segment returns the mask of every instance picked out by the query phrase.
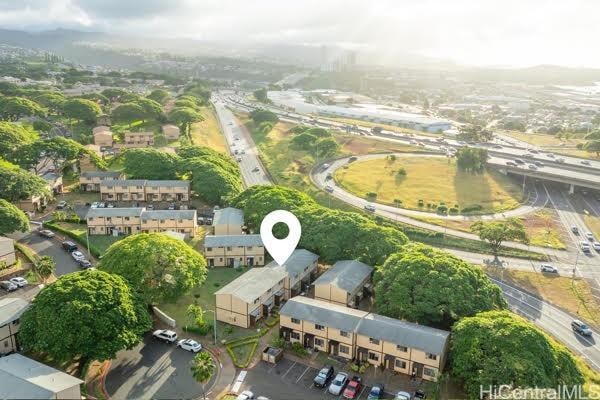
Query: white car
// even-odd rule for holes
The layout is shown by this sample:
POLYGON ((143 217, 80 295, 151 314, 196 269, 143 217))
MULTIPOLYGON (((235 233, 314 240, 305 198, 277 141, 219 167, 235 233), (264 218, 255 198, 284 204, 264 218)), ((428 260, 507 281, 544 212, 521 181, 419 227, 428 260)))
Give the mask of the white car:
POLYGON ((196 353, 202 350, 202 346, 201 343, 191 339, 182 339, 177 343, 177 347, 182 348, 182 349, 196 353))
POLYGON ((172 343, 174 343, 177 339, 177 333, 173 331, 169 330, 155 330, 152 335, 156 339, 161 340, 165 342, 172 343))
POLYGON ((364 209, 371 212, 375 212, 375 206, 371 204, 366 204, 364 207, 364 209))
POLYGON ((85 259, 85 255, 79 251, 73 251, 71 254, 73 258, 77 261, 79 261, 85 259))
POLYGON ((407 392, 403 391, 399 391, 394 398, 394 400, 411 400, 411 394, 407 392))
POLYGON ((558 272, 557 268, 549 264, 543 264, 540 266, 540 270, 543 272, 554 273, 558 273, 558 272))
POLYGON ((589 165, 587 166, 591 165, 590 161, 586 160, 582 160, 580 163, 583 165, 589 165))
POLYGON ((335 190, 334 189, 332 186, 328 185, 325 186, 325 191, 327 191, 327 192, 331 193, 335 190))
POLYGON ((600 251, 600 242, 594 242, 593 244, 592 242, 592 247, 595 249, 593 250, 600 251))
POLYGON ((348 382, 348 377, 347 373, 339 372, 329 386, 328 391, 331 394, 337 396, 341 393, 347 384, 348 382))
POLYGON ((14 284, 18 287, 23 287, 27 285, 28 283, 28 281, 22 277, 14 277, 8 280, 14 284))
POLYGON ((100 202, 93 202, 90 207, 93 209, 98 208, 99 208, 100 202))
POLYGON ((253 392, 246 390, 239 394, 236 398, 236 400, 250 400, 254 399, 254 395, 253 392))
POLYGON ((596 241, 595 240, 594 236, 591 232, 587 232, 585 235, 588 240, 592 242, 596 241))

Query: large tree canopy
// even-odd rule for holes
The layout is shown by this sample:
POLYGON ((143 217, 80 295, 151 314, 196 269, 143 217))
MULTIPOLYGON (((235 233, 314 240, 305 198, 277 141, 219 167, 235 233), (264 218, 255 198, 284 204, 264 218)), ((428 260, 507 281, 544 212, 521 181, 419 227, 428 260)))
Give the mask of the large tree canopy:
POLYGON ((489 244, 493 254, 497 254, 503 242, 509 240, 519 240, 523 242, 528 242, 528 237, 523 224, 518 218, 510 218, 503 221, 484 221, 480 220, 475 222, 471 225, 471 230, 479 235, 480 239, 485 241, 489 244))
POLYGON ((111 118, 114 122, 130 124, 135 121, 139 120, 143 120, 146 118, 146 114, 143 108, 139 105, 135 103, 128 103, 122 104, 112 110, 111 118))
POLYGON ((239 171, 232 172, 219 165, 219 158, 214 158, 210 157, 198 157, 185 160, 185 167, 188 168, 192 176, 192 189, 196 195, 211 204, 219 204, 224 200, 226 200, 238 194, 242 191, 243 186, 240 178, 239 171))
POLYGON ((0 119, 11 121, 16 121, 23 117, 30 116, 44 116, 46 111, 36 102, 22 97, 0 97, 0 119))
POLYGON ((145 117, 144 119, 160 119, 164 117, 162 107, 159 103, 151 99, 141 97, 133 101, 133 103, 139 105, 143 109, 145 117))
POLYGON ((189 135, 191 124, 195 122, 199 122, 205 120, 200 113, 194 109, 189 107, 175 107, 169 114, 169 120, 173 122, 178 125, 183 133, 189 135))
POLYGON ((48 195, 47 184, 45 180, 34 174, 4 160, 0 159, 0 198, 3 198, 11 202, 26 199, 33 195, 48 195))
POLYGON ((131 179, 155 179, 159 180, 172 179, 178 179, 176 174, 179 163, 179 157, 175 154, 170 153, 151 148, 142 148, 138 149, 128 149, 120 156, 123 161, 124 171, 131 179))
POLYGON ((456 153, 457 166, 460 170, 473 173, 483 173, 487 165, 488 153, 486 149, 477 148, 471 147, 460 147, 456 153))
POLYGON ((486 388, 490 386, 511 385, 515 388, 555 388, 559 385, 580 385, 584 380, 571 354, 561 345, 543 333, 536 327, 518 316, 506 311, 490 311, 460 320, 453 328, 451 351, 452 369, 453 374, 465 383, 465 388, 469 398, 480 398, 480 385, 486 388))
POLYGON ((275 123, 279 121, 279 120, 278 116, 274 113, 267 110, 257 109, 250 112, 250 116, 254 122, 258 125, 264 122, 270 122, 275 123))
POLYGON ((4 158, 12 161, 17 154, 19 149, 24 145, 37 141, 38 135, 19 124, 0 121, 0 157, 4 158))
POLYGON ((157 102, 161 104, 165 104, 166 101, 170 96, 169 92, 163 89, 155 89, 146 97, 157 102))
POLYGON ((56 113, 62 110, 62 107, 66 99, 62 93, 54 91, 48 91, 38 95, 34 99, 37 103, 47 108, 51 113, 56 113))
POLYGON ((29 221, 26 214, 21 210, 9 202, 3 199, 0 199, 0 235, 3 235, 17 231, 24 232, 29 231, 29 221))
POLYGON ((63 114, 67 117, 75 120, 82 121, 88 124, 92 124, 96 122, 97 118, 102 112, 100 106, 96 103, 87 99, 73 98, 63 102, 63 114))
POLYGON ((57 360, 72 360, 79 355, 85 360, 105 360, 114 358, 119 350, 132 348, 141 340, 140 335, 151 328, 150 318, 143 304, 130 289, 121 277, 98 270, 87 270, 63 275, 54 283, 45 287, 35 298, 30 309, 22 316, 19 336, 26 350, 44 353, 57 360))
POLYGON ((206 259, 184 242, 164 234, 153 233, 151 234, 139 234, 133 235, 111 245, 101 260, 100 269, 104 271, 122 276, 141 297, 146 303, 150 304, 163 300, 174 300, 192 288, 204 282, 206 275, 206 259))
POLYGON ((375 285, 375 305, 378 312, 389 317, 402 319, 447 329, 456 321, 466 316, 471 316, 479 312, 504 308, 505 304, 499 287, 491 282, 480 268, 467 263, 451 254, 420 244, 410 243, 399 252, 390 256, 381 267, 377 268, 374 279, 375 285))

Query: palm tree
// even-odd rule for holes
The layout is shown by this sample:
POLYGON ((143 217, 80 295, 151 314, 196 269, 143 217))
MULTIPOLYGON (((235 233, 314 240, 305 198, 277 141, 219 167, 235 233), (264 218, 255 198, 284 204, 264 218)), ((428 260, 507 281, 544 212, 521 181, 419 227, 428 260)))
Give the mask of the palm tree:
MULTIPOLYGON (((193 377, 199 382, 203 384, 210 380, 215 371, 216 367, 212 357, 208 352, 203 351, 197 354, 191 362, 190 366, 193 377)), ((203 393, 204 399, 206 399, 206 395, 203 386, 203 393)))
POLYGON ((45 283, 48 278, 54 273, 56 265, 54 261, 51 257, 47 256, 42 256, 38 262, 34 264, 33 269, 34 271, 42 280, 45 283))

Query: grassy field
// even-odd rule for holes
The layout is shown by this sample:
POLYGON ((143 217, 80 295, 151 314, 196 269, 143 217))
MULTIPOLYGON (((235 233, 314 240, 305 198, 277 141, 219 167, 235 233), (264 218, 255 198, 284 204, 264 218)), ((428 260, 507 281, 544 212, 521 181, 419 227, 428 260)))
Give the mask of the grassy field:
MULTIPOLYGON (((110 245, 122 239, 124 237, 117 237, 106 235, 90 235, 89 237, 90 245, 94 246, 103 254, 110 245)), ((84 224, 80 224, 65 222, 56 222, 57 225, 61 227, 70 231, 76 235, 85 243, 86 237, 86 230, 87 226, 84 224)))
POLYGON ((449 208, 456 204, 461 208, 478 204, 482 206, 482 213, 500 212, 516 208, 520 203, 522 196, 521 187, 502 174, 492 171, 478 175, 458 171, 454 162, 443 158, 427 157, 399 157, 395 160, 380 159, 357 162, 336 171, 335 179, 342 187, 360 197, 367 198, 367 192, 377 193, 377 202, 393 204, 394 199, 400 199, 404 208, 428 210, 428 207, 419 207, 418 203, 421 198, 425 204, 444 202, 449 208), (406 176, 398 176, 397 171, 401 168, 406 169, 406 176))
POLYGON ((600 238, 600 217, 589 215, 584 215, 584 221, 587 227, 591 228, 590 229, 594 234, 596 238, 600 238))
POLYGON ((191 130, 192 142, 197 145, 205 146, 213 149, 217 151, 227 153, 227 147, 219 123, 213 110, 209 107, 202 107, 201 113, 205 119, 204 121, 193 124, 191 130))
POLYGON ((559 138, 553 135, 547 134, 542 134, 534 133, 530 134, 516 131, 504 131, 501 133, 530 144, 542 147, 570 147, 574 148, 579 143, 584 142, 581 138, 582 134, 574 134, 568 139, 559 138))

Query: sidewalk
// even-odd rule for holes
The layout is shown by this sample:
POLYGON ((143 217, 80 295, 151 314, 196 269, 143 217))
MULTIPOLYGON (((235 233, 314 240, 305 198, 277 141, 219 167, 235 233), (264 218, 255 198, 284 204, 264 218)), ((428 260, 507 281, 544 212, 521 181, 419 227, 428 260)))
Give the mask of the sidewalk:
POLYGON ((207 346, 205 348, 213 354, 219 363, 218 375, 212 387, 207 391, 207 397, 214 399, 218 399, 225 394, 228 393, 237 374, 236 368, 233 364, 231 359, 224 349, 218 348, 213 345, 207 346))

